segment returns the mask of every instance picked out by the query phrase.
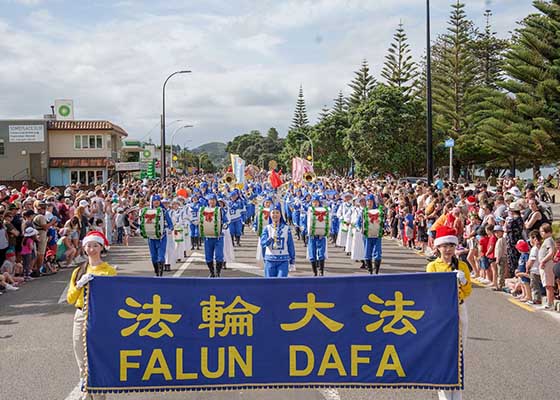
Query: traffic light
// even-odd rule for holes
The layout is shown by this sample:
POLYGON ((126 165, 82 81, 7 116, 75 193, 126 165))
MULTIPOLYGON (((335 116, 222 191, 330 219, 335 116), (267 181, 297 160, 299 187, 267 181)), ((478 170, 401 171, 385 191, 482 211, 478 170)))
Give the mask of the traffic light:
POLYGON ((147 177, 150 179, 154 179, 156 176, 155 170, 156 166, 155 164, 156 164, 155 160, 151 160, 148 165, 147 172, 147 177))

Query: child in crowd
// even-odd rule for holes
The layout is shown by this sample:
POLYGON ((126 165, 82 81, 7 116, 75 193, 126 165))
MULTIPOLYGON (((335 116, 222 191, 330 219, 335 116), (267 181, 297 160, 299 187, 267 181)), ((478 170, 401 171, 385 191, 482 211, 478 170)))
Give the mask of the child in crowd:
POLYGON ((417 245, 416 250, 419 250, 421 255, 425 254, 425 250, 428 240, 428 229, 427 224, 423 210, 418 210, 416 214, 416 219, 415 224, 417 232, 417 245))
POLYGON ((403 210, 405 214, 404 219, 405 230, 406 242, 407 242, 405 245, 412 249, 414 246, 414 216, 411 212, 409 208, 408 207, 403 210))
POLYGON ((125 232, 124 225, 124 221, 125 217, 124 210, 122 207, 118 207, 117 210, 116 222, 117 236, 117 244, 123 244, 125 232))
POLYGON ((0 268, 0 272, 5 278, 8 283, 13 283, 14 286, 17 286, 23 282, 23 278, 17 275, 22 275, 23 270, 23 266, 19 263, 16 262, 16 253, 11 249, 6 252, 6 258, 4 262, 0 268))
POLYGON ((502 291, 505 285, 505 272, 507 268, 507 247, 506 242, 504 236, 504 231, 503 226, 498 224, 494 228, 494 235, 496 236, 496 240, 494 250, 494 255, 495 261, 493 265, 494 281, 494 291, 502 291))
POLYGON ((538 254, 541 279, 542 285, 545 287, 547 299, 547 303, 544 308, 550 311, 553 307, 554 299, 554 276, 553 267, 554 263, 553 259, 556 253, 556 248, 555 243, 552 237, 552 228, 550 224, 546 223, 541 226, 539 230, 543 240, 538 254))
POLYGON ((40 271, 42 275, 49 275, 54 274, 58 272, 58 268, 56 266, 56 253, 52 250, 48 249, 45 256, 44 266, 43 266, 41 271, 40 271))
POLYGON ((478 244, 479 262, 480 274, 478 279, 481 283, 488 284, 492 283, 492 280, 488 279, 489 275, 488 271, 490 267, 489 260, 487 256, 488 250, 489 238, 485 229, 479 229, 480 239, 479 237, 478 244))
POLYGON ((532 298, 527 303, 534 304, 541 304, 542 300, 541 286, 541 281, 539 269, 539 260, 538 255, 541 244, 541 237, 538 230, 534 230, 529 233, 529 240, 532 247, 529 254, 529 259, 527 264, 527 268, 529 272, 530 278, 530 283, 532 298))
POLYGON ((527 301, 531 300, 530 295, 530 278, 527 272, 527 262, 529 258, 529 245, 523 240, 519 240, 515 247, 519 251, 520 255, 517 268, 515 272, 515 276, 521 281, 521 295, 517 296, 518 299, 522 301, 527 301))
POLYGON ((488 225, 485 227, 485 231, 488 238, 488 246, 486 254, 487 260, 488 258, 488 263, 490 267, 487 272, 487 279, 492 283, 495 288, 497 284, 496 279, 495 269, 497 272, 497 267, 495 264, 495 245, 498 237, 494 233, 494 225, 488 225))
POLYGON ((24 234, 24 238, 22 244, 22 248, 21 253, 23 261, 23 265, 24 281, 30 281, 34 279, 31 277, 32 267, 35 261, 33 254, 35 253, 35 244, 37 240, 38 231, 31 226, 30 226, 25 229, 24 234))
POLYGON ((471 265, 473 270, 471 273, 471 278, 476 278, 480 276, 480 270, 478 266, 478 246, 477 231, 480 226, 480 219, 476 213, 471 213, 469 216, 469 222, 465 230, 465 237, 467 244, 468 251, 467 258, 469 265, 471 265))

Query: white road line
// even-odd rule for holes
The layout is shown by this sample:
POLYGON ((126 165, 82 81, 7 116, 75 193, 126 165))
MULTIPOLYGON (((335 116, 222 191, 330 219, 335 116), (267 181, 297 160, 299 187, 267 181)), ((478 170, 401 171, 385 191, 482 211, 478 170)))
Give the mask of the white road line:
POLYGON ((66 303, 67 299, 67 293, 69 288, 69 284, 67 284, 60 297, 58 301, 58 304, 66 303))
POLYGON ((79 400, 83 394, 80 389, 79 383, 70 393, 66 398, 65 400, 79 400))
POLYGON ((201 254, 197 252, 193 252, 182 265, 174 274, 173 277, 178 277, 182 275, 182 274, 188 267, 193 261, 197 261, 201 258, 201 254))

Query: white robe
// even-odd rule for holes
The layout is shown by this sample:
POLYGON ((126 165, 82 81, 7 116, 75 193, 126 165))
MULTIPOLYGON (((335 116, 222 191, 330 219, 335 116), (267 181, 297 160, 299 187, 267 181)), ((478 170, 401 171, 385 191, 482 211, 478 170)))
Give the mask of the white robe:
POLYGON ((166 250, 165 257, 165 264, 169 265, 172 269, 175 267, 176 261, 176 256, 175 243, 173 237, 173 231, 171 230, 167 230, 166 250))
POLYGON ((344 203, 337 209, 337 217, 339 218, 339 222, 340 226, 335 245, 338 247, 345 247, 348 240, 348 236, 351 236, 350 229, 346 232, 343 232, 343 221, 350 222, 352 213, 352 206, 348 203, 344 203))
POLYGON ((224 240, 224 261, 227 263, 231 263, 235 262, 235 256, 233 242, 229 229, 230 228, 227 228, 223 230, 224 240))

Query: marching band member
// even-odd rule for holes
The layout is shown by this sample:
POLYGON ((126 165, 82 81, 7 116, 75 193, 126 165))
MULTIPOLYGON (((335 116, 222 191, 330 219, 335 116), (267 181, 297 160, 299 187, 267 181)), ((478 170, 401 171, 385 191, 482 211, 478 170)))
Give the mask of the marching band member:
MULTIPOLYGON (((308 209, 307 217, 308 223, 308 227, 307 229, 309 234, 308 245, 308 257, 310 261, 314 275, 317 276, 319 271, 320 276, 324 276, 324 268, 327 250, 327 240, 326 236, 330 232, 322 232, 325 234, 323 235, 316 234, 314 227, 316 223, 317 213, 316 208, 322 207, 321 202, 321 197, 316 193, 312 198, 311 205, 308 209)), ((322 210, 323 214, 321 219, 328 218, 325 214, 330 212, 328 208, 322 210)))
POLYGON ((311 193, 306 193, 301 204, 300 214, 299 219, 300 230, 303 241, 304 247, 307 247, 308 240, 307 221, 307 212, 309 207, 311 203, 311 193))
POLYGON ((175 266, 177 258, 176 253, 176 249, 174 237, 174 231, 175 227, 174 222, 171 218, 171 211, 168 206, 169 200, 167 199, 161 199, 164 206, 168 211, 169 216, 172 221, 171 227, 168 226, 166 230, 167 238, 165 250, 165 259, 163 271, 167 272, 171 271, 171 268, 175 266))
POLYGON ((238 247, 240 246, 240 240, 242 233, 242 227, 243 223, 242 216, 244 210, 244 206, 239 193, 238 189, 234 189, 230 194, 230 200, 228 204, 229 210, 229 218, 230 222, 229 225, 232 239, 235 239, 235 242, 238 247))
POLYGON ((201 221, 204 225, 201 226, 201 235, 204 239, 205 260, 210 273, 209 277, 220 277, 223 266, 224 258, 224 237, 223 230, 228 224, 228 218, 225 210, 217 204, 217 198, 216 194, 212 193, 207 196, 208 206, 201 209, 201 221))
POLYGON ((186 255, 186 244, 185 240, 184 227, 185 224, 184 219, 184 210, 180 207, 180 203, 179 199, 174 199, 172 202, 172 206, 170 212, 170 216, 172 220, 174 228, 173 233, 173 239, 175 254, 175 260, 178 261, 182 260, 186 255))
MULTIPOLYGON (((472 290, 471 278, 469 269, 466 263, 458 259, 455 253, 458 242, 457 233, 454 229, 446 226, 442 226, 436 229, 436 236, 434 244, 440 256, 435 260, 429 263, 426 268, 426 272, 456 272, 457 276, 459 303, 459 320, 463 352, 467 341, 468 320, 468 314, 465 302, 466 298, 471 294, 472 290)), ((438 391, 438 396, 440 400, 462 400, 462 391, 455 390, 453 391, 438 391)))
POLYGON ((261 238, 261 242, 266 248, 264 257, 265 263, 264 269, 265 277, 288 277, 289 265, 295 265, 295 248, 290 227, 285 222, 282 216, 281 208, 281 204, 276 204, 271 211, 269 223, 263 231, 261 238))
POLYGON ((364 259, 365 255, 365 251, 362 232, 359 228, 358 222, 363 210, 366 206, 366 201, 364 197, 360 197, 357 201, 357 205, 353 208, 353 212, 351 220, 352 226, 351 230, 352 232, 352 241, 350 250, 351 256, 351 260, 355 261, 359 261, 362 263, 361 268, 365 268, 365 263, 364 259))
POLYGON ((365 253, 364 258, 369 273, 373 275, 373 263, 375 266, 375 274, 379 274, 382 256, 382 238, 384 230, 384 210, 382 204, 377 208, 375 201, 375 197, 372 193, 366 196, 366 203, 365 207, 360 214, 356 225, 357 225, 363 236, 363 241, 365 253))
POLYGON ((256 257, 257 261, 263 259, 267 247, 262 244, 260 239, 264 229, 269 223, 272 200, 271 196, 264 199, 263 204, 259 206, 257 211, 255 220, 253 226, 253 230, 256 232, 258 239, 256 257))
POLYGON ((337 215, 337 212, 340 205, 340 202, 335 198, 336 194, 336 190, 326 190, 325 193, 327 200, 327 204, 329 208, 330 212, 330 216, 331 222, 330 227, 330 231, 329 233, 331 238, 330 243, 335 244, 340 226, 339 219, 337 215))
POLYGON ((335 242, 337 247, 345 247, 350 230, 351 226, 350 227, 352 212, 352 193, 346 192, 342 195, 343 203, 339 207, 337 213, 337 217, 340 223, 340 228, 335 242))
MULTIPOLYGON (((229 224, 223 224, 224 250, 224 260, 222 265, 222 269, 227 269, 227 263, 231 263, 235 262, 235 255, 234 251, 233 240, 231 236, 229 228, 229 224)), ((218 196, 218 205, 224 209, 226 216, 228 213, 227 207, 227 203, 222 197, 218 196)))
POLYGON ((159 207, 162 209, 162 215, 164 219, 163 224, 163 230, 161 234, 162 235, 160 239, 155 239, 149 238, 148 243, 152 262, 156 276, 163 276, 165 259, 167 246, 167 231, 173 229, 173 223, 169 215, 168 211, 163 205, 161 201, 161 196, 157 194, 152 195, 150 205, 153 210, 159 207))
MULTIPOLYGON (((67 294, 67 302, 76 307, 73 326, 73 347, 80 374, 80 389, 83 390, 84 382, 84 362, 85 354, 83 329, 86 316, 83 311, 84 303, 84 286, 96 276, 113 276, 117 275, 116 269, 101 259, 101 252, 108 247, 109 243, 103 234, 97 231, 92 231, 85 236, 82 243, 85 251, 88 257, 87 263, 84 263, 74 270, 71 277, 67 294)), ((100 400, 105 399, 105 395, 91 395, 87 398, 100 400)))
POLYGON ((195 249, 200 250, 200 246, 201 242, 199 226, 199 214, 202 204, 199 199, 199 192, 195 191, 191 197, 191 201, 187 208, 189 216, 190 222, 189 228, 190 232, 191 242, 191 250, 195 249))

